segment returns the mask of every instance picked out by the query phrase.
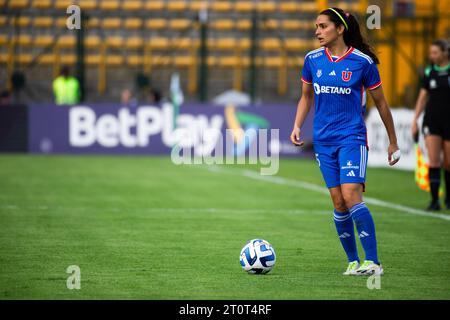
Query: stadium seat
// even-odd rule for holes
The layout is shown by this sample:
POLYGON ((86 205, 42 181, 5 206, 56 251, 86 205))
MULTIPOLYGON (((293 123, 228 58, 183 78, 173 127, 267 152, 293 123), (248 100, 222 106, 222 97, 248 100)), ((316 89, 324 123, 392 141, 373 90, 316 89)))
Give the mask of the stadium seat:
POLYGON ((95 35, 88 35, 85 39, 85 43, 86 47, 91 48, 98 48, 101 42, 101 40, 99 36, 95 35))
POLYGON ((313 28, 313 22, 296 20, 283 20, 282 19, 281 24, 282 29, 289 30, 294 30, 309 29, 313 28))
POLYGON ((91 29, 99 28, 100 24, 100 20, 98 18, 94 17, 90 17, 87 21, 87 26, 90 30, 91 29))
POLYGON ((53 26, 53 18, 51 17, 35 17, 33 21, 33 26, 36 28, 49 28, 53 26))
POLYGON ((12 43, 16 44, 20 46, 28 46, 32 44, 32 39, 30 35, 26 34, 22 34, 18 36, 16 36, 12 39, 12 43))
POLYGON ((65 10, 71 5, 72 5, 73 1, 69 0, 54 0, 54 7, 59 10, 64 10, 64 14, 65 14, 65 10))
POLYGON ((172 50, 181 49, 190 49, 197 48, 199 44, 199 42, 198 40, 194 40, 190 38, 186 38, 185 37, 181 38, 177 38, 171 39, 170 44, 170 46, 174 49, 172 50))
POLYGON ((236 21, 236 28, 239 30, 248 30, 250 29, 252 24, 250 20, 246 19, 242 19, 244 20, 240 20, 236 21))
POLYGON ((169 39, 167 38, 153 37, 155 38, 150 38, 147 43, 147 46, 152 49, 164 49, 168 47, 169 47, 170 43, 169 39))
POLYGON ((276 30, 278 29, 280 24, 279 21, 280 20, 273 19, 269 19, 261 22, 262 26, 261 26, 263 29, 276 30))
POLYGON ((164 10, 165 6, 165 2, 164 1, 156 0, 154 1, 146 1, 144 5, 144 8, 149 11, 160 11, 164 10))
POLYGON ((272 13, 276 12, 277 8, 276 2, 268 1, 266 2, 258 2, 257 5, 257 9, 259 12, 266 13, 272 13))
POLYGON ((53 22, 55 27, 59 29, 66 28, 66 26, 67 18, 65 17, 58 17, 60 18, 55 18, 53 22))
POLYGON ((171 19, 168 24, 169 28, 176 30, 181 30, 185 29, 190 26, 193 21, 186 19, 171 19))
POLYGON ((190 56, 175 56, 173 59, 173 64, 177 67, 187 67, 191 65, 192 63, 192 57, 190 56))
POLYGON ((238 41, 234 38, 219 38, 217 39, 210 39, 208 42, 208 46, 212 47, 210 48, 212 49, 225 50, 229 50, 234 49, 237 47, 238 41))
POLYGON ((137 49, 142 47, 144 42, 142 38, 143 37, 133 36, 135 37, 130 37, 126 39, 125 43, 125 47, 129 49, 137 49))
POLYGON ((0 45, 5 45, 9 42, 8 40, 8 36, 6 35, 2 35, 4 34, 0 35, 0 45))
POLYGON ((240 12, 251 12, 254 8, 254 3, 250 1, 237 1, 239 2, 235 2, 235 6, 234 7, 235 11, 240 12))
POLYGON ((30 54, 20 53, 22 54, 15 55, 14 57, 15 61, 19 62, 21 64, 28 64, 33 60, 33 56, 30 54))
POLYGON ((260 39, 259 43, 260 47, 264 50, 279 50, 281 47, 281 41, 277 38, 262 38, 264 39, 260 39))
POLYGON ((52 0, 33 0, 31 4, 31 7, 38 9, 47 9, 51 8, 52 4, 52 0))
POLYGON ((106 29, 116 29, 120 28, 122 23, 122 19, 118 18, 104 18, 101 23, 102 27, 106 29))
POLYGON ((37 35, 39 36, 35 36, 33 43, 34 46, 37 47, 46 47, 52 44, 54 40, 54 36, 50 35, 37 35))
POLYGON ((219 20, 215 20, 211 21, 210 26, 212 29, 221 30, 230 30, 234 29, 235 25, 234 20, 228 19, 217 19, 219 20))
POLYGON ((106 57, 106 64, 110 66, 118 66, 123 65, 124 61, 124 57, 120 55, 112 55, 108 54, 106 57))
POLYGON ((143 23, 141 19, 137 18, 127 18, 126 20, 125 18, 124 25, 125 29, 139 29, 142 27, 143 23))
POLYGON ((210 9, 211 11, 222 12, 230 12, 233 10, 232 3, 229 1, 215 1, 210 4, 210 9))
POLYGON ((315 44, 314 40, 307 40, 294 38, 290 38, 285 40, 285 45, 287 50, 294 51, 302 51, 311 50, 313 49, 315 44))
POLYGON ((102 10, 107 11, 114 11, 118 12, 120 7, 120 2, 117 0, 101 0, 99 4, 99 8, 102 10))
POLYGON ((123 46, 124 42, 124 41, 123 37, 119 36, 109 36, 105 38, 105 44, 109 47, 119 48, 123 46))
POLYGON ((185 11, 187 8, 187 4, 185 1, 181 1, 175 0, 173 1, 168 1, 166 5, 167 6, 167 10, 172 11, 178 11, 176 12, 185 11))
MULTIPOLYGON (((192 11, 197 12, 204 8, 208 7, 208 3, 206 0, 202 0, 196 1, 194 0, 189 3, 189 9, 192 11)), ((216 3, 218 2, 213 2, 212 5, 216 3)))
POLYGON ((312 13, 316 13, 320 11, 319 7, 318 6, 317 1, 306 1, 304 2, 299 2, 298 5, 298 10, 302 12, 312 13))
POLYGON ((293 1, 285 2, 283 2, 283 1, 279 3, 279 9, 281 12, 290 13, 294 13, 299 12, 300 7, 299 4, 299 3, 293 1))
POLYGON ((76 40, 75 35, 64 35, 60 36, 57 42, 58 47, 62 48, 67 47, 74 47, 76 43, 76 40))
POLYGON ((146 28, 151 29, 157 30, 164 29, 167 27, 167 20, 165 19, 148 19, 145 24, 146 28))
POLYGON ((101 56, 97 54, 89 54, 85 56, 85 61, 87 65, 93 65, 95 66, 100 64, 101 60, 101 56))
POLYGON ((13 0, 15 1, 10 1, 8 2, 9 8, 14 9, 23 9, 27 7, 29 3, 29 0, 13 0))
POLYGON ((17 18, 15 18, 15 17, 10 20, 11 21, 11 25, 16 25, 23 28, 27 27, 30 25, 31 21, 30 17, 26 16, 21 16, 17 18))
POLYGON ((126 57, 126 61, 127 65, 134 66, 140 66, 142 65, 144 60, 142 56, 140 55, 127 55, 126 57))
POLYGON ((122 3, 122 9, 125 11, 129 11, 133 12, 141 10, 143 8, 143 4, 141 1, 135 0, 127 0, 122 3))
MULTIPOLYGON (((95 10, 97 7, 97 1, 95 0, 80 0, 79 2, 79 6, 81 10, 95 10)), ((104 2, 102 1, 100 0, 100 2, 104 2)))
POLYGON ((0 27, 6 26, 6 25, 8 21, 8 20, 7 16, 0 16, 0 27))

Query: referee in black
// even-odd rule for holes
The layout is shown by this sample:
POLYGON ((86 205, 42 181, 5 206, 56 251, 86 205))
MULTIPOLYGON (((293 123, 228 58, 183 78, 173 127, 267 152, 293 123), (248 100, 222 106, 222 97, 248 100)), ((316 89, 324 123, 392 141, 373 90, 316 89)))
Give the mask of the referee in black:
POLYGON ((445 206, 450 210, 450 65, 449 61, 450 49, 449 41, 444 40, 435 40, 431 45, 429 49, 429 58, 432 64, 425 68, 424 75, 421 84, 421 88, 416 103, 414 120, 412 124, 412 135, 417 140, 418 132, 417 119, 425 108, 425 113, 423 121, 422 131, 424 135, 429 161, 429 178, 430 184, 431 202, 427 209, 431 211, 436 211, 441 209, 439 201, 439 191, 441 176, 441 156, 443 152, 443 164, 446 188, 445 206))

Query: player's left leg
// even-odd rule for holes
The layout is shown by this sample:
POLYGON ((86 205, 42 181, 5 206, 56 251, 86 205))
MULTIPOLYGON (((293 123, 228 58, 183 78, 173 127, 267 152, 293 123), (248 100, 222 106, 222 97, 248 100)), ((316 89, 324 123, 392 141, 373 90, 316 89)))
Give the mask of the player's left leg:
POLYGON ((341 189, 342 195, 354 222, 362 245, 365 253, 365 261, 360 267, 357 272, 364 275, 375 274, 380 274, 384 273, 378 258, 376 234, 374 222, 371 214, 363 199, 362 195, 364 188, 367 163, 367 150, 366 146, 354 145, 341 148, 339 155, 341 173, 340 177, 341 181, 341 189))
POLYGON ((446 193, 445 202, 447 209, 450 209, 450 137, 449 140, 444 140, 444 148, 443 146, 444 152, 444 175, 445 179, 446 193))

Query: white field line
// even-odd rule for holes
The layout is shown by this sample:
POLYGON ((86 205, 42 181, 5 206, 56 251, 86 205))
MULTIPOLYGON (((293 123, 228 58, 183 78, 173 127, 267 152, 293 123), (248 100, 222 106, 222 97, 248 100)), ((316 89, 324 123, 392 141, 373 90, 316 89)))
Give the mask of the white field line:
MULTIPOLYGON (((291 186, 317 192, 329 196, 328 189, 314 184, 298 180, 289 179, 275 176, 264 176, 255 171, 249 170, 227 169, 216 166, 207 166, 208 171, 225 174, 232 174, 247 177, 253 179, 286 186, 291 186)), ((398 211, 407 214, 435 218, 450 221, 450 215, 428 212, 410 207, 389 202, 370 197, 363 197, 366 203, 398 211)))

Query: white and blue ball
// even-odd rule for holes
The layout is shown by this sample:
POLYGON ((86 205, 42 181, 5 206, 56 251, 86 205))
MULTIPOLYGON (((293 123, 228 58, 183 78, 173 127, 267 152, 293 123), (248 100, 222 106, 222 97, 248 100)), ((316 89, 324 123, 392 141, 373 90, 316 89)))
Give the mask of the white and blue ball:
POLYGON ((253 239, 248 241, 241 251, 240 256, 240 263, 243 269, 247 272, 251 274, 265 274, 272 270, 275 264, 276 260, 276 254, 274 249, 271 244, 267 241, 262 239, 253 239))

